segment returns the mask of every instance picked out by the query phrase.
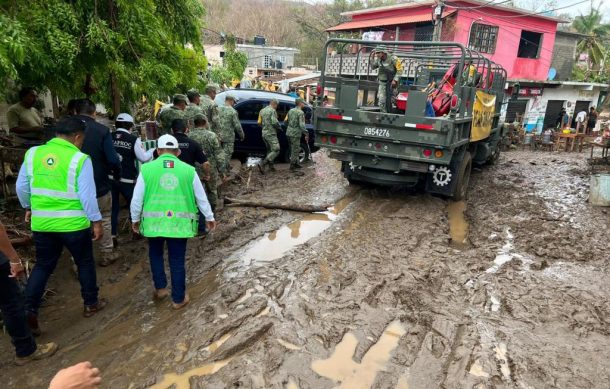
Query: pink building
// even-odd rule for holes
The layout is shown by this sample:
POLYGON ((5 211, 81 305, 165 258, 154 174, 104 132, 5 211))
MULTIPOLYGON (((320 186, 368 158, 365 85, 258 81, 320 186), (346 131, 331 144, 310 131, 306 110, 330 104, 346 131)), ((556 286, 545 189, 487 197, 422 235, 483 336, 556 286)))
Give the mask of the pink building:
MULTIPOLYGON (((458 42, 469 48, 479 51, 495 62, 500 64, 507 70, 509 79, 515 80, 546 81, 551 64, 557 24, 565 21, 555 17, 542 15, 533 15, 528 11, 496 5, 489 5, 488 1, 465 0, 458 0, 446 3, 442 15, 442 27, 440 40, 458 42)), ((366 32, 376 31, 383 36, 383 40, 420 41, 429 41, 433 39, 434 24, 433 17, 436 3, 432 1, 420 3, 406 3, 345 13, 351 20, 326 30, 333 35, 361 35, 366 32)))

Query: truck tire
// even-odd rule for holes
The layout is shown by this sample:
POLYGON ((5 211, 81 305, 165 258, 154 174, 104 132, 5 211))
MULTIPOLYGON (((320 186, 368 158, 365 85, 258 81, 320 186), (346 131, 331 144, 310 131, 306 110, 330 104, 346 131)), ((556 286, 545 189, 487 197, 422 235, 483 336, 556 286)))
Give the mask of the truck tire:
POLYGON ((466 198, 467 194, 471 171, 472 165, 472 158, 470 152, 466 151, 463 158, 459 168, 459 172, 456 184, 452 198, 457 201, 462 200, 466 198))

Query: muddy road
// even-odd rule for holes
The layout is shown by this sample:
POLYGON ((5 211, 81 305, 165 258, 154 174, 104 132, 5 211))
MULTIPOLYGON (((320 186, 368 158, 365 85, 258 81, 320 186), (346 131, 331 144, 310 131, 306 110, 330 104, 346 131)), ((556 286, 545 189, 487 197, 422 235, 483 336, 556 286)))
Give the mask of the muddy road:
MULTIPOLYGON (((40 314, 44 333, 40 341, 57 341, 61 348, 56 357, 18 369, 5 358, 0 366, 2 382, 12 388, 42 388, 58 368, 89 359, 102 370, 106 388, 410 388, 610 388, 610 290, 609 217, 606 209, 588 206, 588 173, 583 154, 510 152, 503 155, 499 165, 473 172, 469 200, 457 204, 428 195, 381 189, 349 187, 333 162, 320 152, 300 177, 292 176, 282 165, 280 171, 263 177, 245 168, 224 193, 239 198, 292 201, 316 205, 333 204, 327 213, 306 214, 257 208, 227 207, 217 214, 222 226, 206 239, 190 241, 187 268, 191 305, 174 313, 167 303, 153 303, 145 242, 121 238, 122 259, 111 267, 98 270, 102 293, 111 303, 106 311, 89 319, 82 318, 78 285, 64 260, 49 284, 56 291, 40 314)), ((3 356, 13 354, 5 336, 0 344, 3 356)))

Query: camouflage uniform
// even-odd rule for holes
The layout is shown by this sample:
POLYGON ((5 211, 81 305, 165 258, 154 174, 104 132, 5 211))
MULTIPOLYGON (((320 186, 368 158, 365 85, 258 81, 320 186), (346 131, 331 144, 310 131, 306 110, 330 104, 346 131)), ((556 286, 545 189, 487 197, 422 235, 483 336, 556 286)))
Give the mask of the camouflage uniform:
POLYGON ((261 110, 260 114, 262 126, 262 136, 266 146, 267 152, 264 162, 272 165, 274 161, 280 152, 280 147, 277 132, 281 130, 281 127, 278 120, 276 110, 269 105, 261 110))
POLYGON ((219 135, 220 131, 220 126, 218 114, 218 107, 216 103, 207 95, 203 95, 201 98, 200 106, 202 110, 208 121, 209 126, 211 131, 219 135))
POLYGON ((290 146, 290 157, 291 167, 299 164, 299 153, 301 137, 302 133, 307 136, 308 132, 305 126, 305 118, 303 110, 301 108, 295 107, 288 112, 286 120, 287 124, 287 133, 286 131, 290 146))
POLYGON ((219 185, 220 177, 226 174, 225 166, 226 166, 224 153, 220 145, 217 135, 208 129, 199 127, 192 130, 189 134, 190 138, 200 143, 210 163, 210 179, 204 183, 208 199, 213 210, 217 208, 219 196, 218 185, 219 185))
POLYGON ((159 121, 160 123, 158 135, 159 136, 166 134, 172 134, 171 128, 171 124, 173 120, 178 119, 184 119, 185 112, 171 105, 169 108, 162 109, 159 115, 159 121))
POLYGON ((240 122, 237 111, 232 106, 224 106, 219 108, 220 138, 226 159, 227 167, 234 151, 235 135, 239 136, 240 139, 244 139, 245 135, 240 122))
POLYGON ((192 103, 189 103, 184 112, 184 119, 189 127, 189 128, 193 128, 194 126, 193 120, 197 114, 203 114, 203 112, 201 108, 197 105, 192 103))
POLYGON ((387 112, 391 109, 390 96, 392 92, 391 84, 392 80, 398 82, 403 68, 402 64, 399 58, 394 55, 390 55, 386 49, 381 47, 376 51, 386 53, 387 57, 384 61, 376 57, 371 69, 378 69, 378 79, 379 83, 377 96, 380 109, 381 112, 387 112))

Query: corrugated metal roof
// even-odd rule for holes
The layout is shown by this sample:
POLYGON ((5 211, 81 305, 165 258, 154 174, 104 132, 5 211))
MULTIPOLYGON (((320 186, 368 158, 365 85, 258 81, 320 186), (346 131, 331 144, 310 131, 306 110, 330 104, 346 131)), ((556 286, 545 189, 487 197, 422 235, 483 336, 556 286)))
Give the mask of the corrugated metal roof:
MULTIPOLYGON (((428 8, 422 11, 411 15, 404 15, 387 17, 364 20, 359 20, 347 22, 327 29, 326 31, 336 31, 355 30, 365 28, 371 28, 383 26, 407 24, 421 22, 432 21, 432 13, 428 8)), ((456 12, 455 10, 452 11, 444 12, 442 17, 444 18, 456 12)))

